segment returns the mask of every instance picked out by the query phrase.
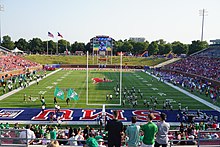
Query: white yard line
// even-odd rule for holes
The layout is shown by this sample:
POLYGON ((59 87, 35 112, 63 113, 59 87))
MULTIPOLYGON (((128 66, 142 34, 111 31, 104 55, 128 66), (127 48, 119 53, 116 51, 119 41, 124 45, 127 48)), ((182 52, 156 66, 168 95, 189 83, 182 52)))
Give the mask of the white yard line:
MULTIPOLYGON (((1 96, 0 95, 0 100, 2 100, 8 97, 9 96, 10 96, 20 91, 21 90, 25 89, 23 88, 18 88, 16 89, 15 89, 12 91, 5 94, 1 96)), ((39 79, 39 81, 42 80, 47 77, 51 75, 56 73, 62 69, 57 69, 59 70, 56 70, 52 72, 47 75, 45 75, 47 76, 42 79, 39 79)), ((35 80, 31 82, 30 81, 29 86, 37 82, 35 80)))
MULTIPOLYGON (((212 104, 212 103, 209 102, 191 93, 183 89, 179 88, 179 87, 174 85, 170 83, 165 81, 164 83, 177 90, 196 100, 213 109, 219 112, 220 112, 220 107, 217 106, 212 104)), ((152 76, 157 79, 159 79, 159 78, 153 75, 152 75, 148 72, 145 73, 150 74, 148 75, 152 76)))

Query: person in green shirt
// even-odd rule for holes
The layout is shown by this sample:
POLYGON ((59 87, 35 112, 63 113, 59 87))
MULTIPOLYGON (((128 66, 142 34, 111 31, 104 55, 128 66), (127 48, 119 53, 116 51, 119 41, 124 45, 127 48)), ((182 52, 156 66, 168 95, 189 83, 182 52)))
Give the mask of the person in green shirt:
POLYGON ((94 138, 94 134, 91 133, 90 132, 89 137, 86 141, 87 146, 90 147, 98 147, 98 143, 96 139, 94 138))
POLYGON ((0 125, 0 129, 4 129, 4 124, 2 122, 0 125))
POLYGON ((56 140, 57 134, 56 130, 53 128, 51 128, 50 135, 50 139, 55 140, 56 140))
POLYGON ((155 118, 153 114, 154 113, 150 113, 150 115, 149 113, 147 119, 148 123, 144 125, 142 125, 140 126, 142 131, 144 132, 144 136, 142 145, 140 146, 145 147, 153 147, 155 142, 155 136, 158 131, 158 129, 155 123, 154 123, 151 121, 155 118))
POLYGON ((8 121, 5 126, 5 129, 9 129, 10 125, 9 127, 8 121))

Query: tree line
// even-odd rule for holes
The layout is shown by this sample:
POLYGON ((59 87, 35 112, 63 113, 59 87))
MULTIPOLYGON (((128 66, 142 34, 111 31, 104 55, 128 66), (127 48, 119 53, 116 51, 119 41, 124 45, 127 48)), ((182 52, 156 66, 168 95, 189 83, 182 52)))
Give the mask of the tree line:
MULTIPOLYGON (((129 40, 122 40, 114 41, 113 50, 113 54, 116 55, 118 51, 119 52, 125 52, 130 53, 133 55, 140 55, 147 50, 149 55, 162 55, 167 54, 171 51, 175 54, 187 54, 189 55, 196 52, 206 48, 208 47, 208 43, 205 41, 195 40, 190 43, 192 44, 186 44, 182 43, 179 41, 175 41, 171 43, 167 42, 162 39, 160 39, 155 41, 149 42, 148 41, 142 42, 136 42, 129 40)), ((48 53, 51 54, 55 54, 57 49, 57 43, 52 40, 47 41, 43 41, 39 38, 34 38, 28 41, 23 38, 21 38, 17 41, 13 42, 10 36, 6 35, 7 36, 3 36, 3 39, 1 45, 6 48, 12 50, 16 47, 21 50, 27 53, 35 53, 46 54, 47 52, 47 45, 48 47, 48 53)), ((75 53, 75 51, 82 51, 84 52, 88 51, 92 54, 92 50, 90 42, 86 43, 78 42, 77 41, 71 44, 69 41, 62 39, 58 41, 58 51, 59 53, 63 53, 66 51, 66 47, 71 53, 75 53)))

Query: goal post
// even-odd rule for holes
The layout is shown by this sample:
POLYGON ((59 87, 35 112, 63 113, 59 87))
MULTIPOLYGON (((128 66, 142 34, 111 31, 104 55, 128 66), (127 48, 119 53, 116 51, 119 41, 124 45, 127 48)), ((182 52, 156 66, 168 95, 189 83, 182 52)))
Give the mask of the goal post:
POLYGON ((89 57, 89 52, 87 51, 87 56, 86 60, 87 58, 86 75, 86 105, 89 105, 87 106, 91 105, 96 106, 94 105, 99 106, 103 106, 104 108, 104 104, 106 106, 121 106, 122 102, 122 76, 123 72, 122 65, 122 51, 120 57, 120 61, 119 65, 120 63, 119 74, 119 102, 117 103, 111 103, 110 101, 107 103, 103 101, 103 103, 92 103, 88 100, 91 100, 89 93, 89 89, 90 89, 89 83, 91 83, 88 81, 92 79, 90 77, 89 79, 89 74, 90 70, 93 70, 89 68, 89 61, 88 63, 89 57))

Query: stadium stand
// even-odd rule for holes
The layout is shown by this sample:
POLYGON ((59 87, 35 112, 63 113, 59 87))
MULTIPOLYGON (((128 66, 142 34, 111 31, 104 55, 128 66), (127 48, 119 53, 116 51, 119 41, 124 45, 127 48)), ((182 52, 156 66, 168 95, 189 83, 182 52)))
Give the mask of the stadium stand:
POLYGON ((38 66, 39 64, 23 59, 22 57, 16 56, 12 54, 8 54, 6 55, 2 55, 0 59, 0 67, 2 67, 1 70, 3 72, 5 72, 13 70, 26 69, 31 67, 38 66))
POLYGON ((214 46, 212 47, 211 47, 207 49, 200 53, 201 56, 213 57, 218 58, 220 57, 220 51, 219 47, 214 46))
POLYGON ((188 74, 191 74, 206 78, 213 80, 220 81, 220 48, 218 47, 212 48, 214 47, 211 47, 199 53, 188 57, 171 64, 164 66, 164 69, 172 71, 177 71, 184 72, 188 74))
POLYGON ((10 52, 12 51, 4 47, 0 46, 0 73, 5 73, 11 71, 20 70, 24 70, 28 68, 32 68, 38 66, 40 66, 40 64, 30 61, 25 59, 20 56, 17 56, 10 52))

